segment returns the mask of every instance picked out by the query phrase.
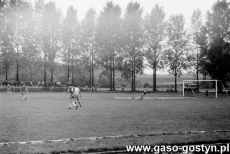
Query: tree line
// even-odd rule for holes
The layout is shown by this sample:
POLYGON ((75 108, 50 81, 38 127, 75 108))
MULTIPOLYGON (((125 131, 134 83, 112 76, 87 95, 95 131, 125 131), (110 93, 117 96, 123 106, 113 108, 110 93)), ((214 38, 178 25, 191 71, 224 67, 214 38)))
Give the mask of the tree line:
POLYGON ((191 16, 191 29, 186 31, 185 24, 185 17, 181 14, 172 15, 167 18, 163 8, 158 5, 153 6, 151 12, 145 15, 139 3, 135 2, 131 2, 127 5, 123 17, 120 6, 108 1, 102 10, 98 15, 94 9, 89 9, 85 15, 84 19, 80 21, 77 16, 77 10, 71 5, 64 16, 52 1, 45 4, 43 0, 37 0, 34 5, 24 0, 0 0, 0 77, 4 80, 9 80, 10 75, 17 83, 23 80, 32 81, 43 81, 46 85, 55 81, 60 81, 70 84, 88 85, 90 87, 95 87, 96 82, 108 82, 110 90, 115 90, 116 80, 116 76, 119 75, 123 78, 130 81, 132 91, 136 91, 136 76, 143 73, 143 71, 148 65, 153 71, 153 91, 156 91, 156 76, 157 70, 165 69, 175 77, 175 91, 177 91, 177 78, 181 76, 183 71, 185 70, 191 73, 198 79, 200 74, 204 77, 209 76, 214 79, 222 80, 225 84, 230 78, 230 3, 225 0, 219 0, 214 3, 210 11, 207 12, 205 23, 202 19, 202 12, 198 9, 194 10, 191 16), (95 70, 100 70, 100 74, 97 74, 99 79, 95 82, 95 70))

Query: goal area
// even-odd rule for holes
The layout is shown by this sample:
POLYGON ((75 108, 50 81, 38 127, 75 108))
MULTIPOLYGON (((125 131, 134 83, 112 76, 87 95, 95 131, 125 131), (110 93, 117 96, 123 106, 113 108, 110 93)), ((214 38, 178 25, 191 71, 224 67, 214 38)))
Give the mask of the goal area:
POLYGON ((218 91, 221 90, 222 92, 226 92, 225 93, 228 98, 228 94, 229 90, 226 89, 223 84, 222 81, 218 80, 183 80, 183 86, 182 88, 183 92, 183 96, 198 96, 213 97, 218 98, 218 91))

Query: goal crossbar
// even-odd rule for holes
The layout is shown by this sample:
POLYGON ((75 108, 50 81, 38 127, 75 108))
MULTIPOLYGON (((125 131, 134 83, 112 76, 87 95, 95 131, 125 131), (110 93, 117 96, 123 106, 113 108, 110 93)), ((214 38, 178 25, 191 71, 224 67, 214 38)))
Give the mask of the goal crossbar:
POLYGON ((217 99, 218 95, 218 84, 217 86, 218 82, 219 81, 222 83, 221 80, 188 80, 183 80, 183 97, 185 94, 185 89, 184 91, 185 87, 185 83, 188 82, 207 82, 205 81, 210 82, 215 82, 215 96, 217 99))

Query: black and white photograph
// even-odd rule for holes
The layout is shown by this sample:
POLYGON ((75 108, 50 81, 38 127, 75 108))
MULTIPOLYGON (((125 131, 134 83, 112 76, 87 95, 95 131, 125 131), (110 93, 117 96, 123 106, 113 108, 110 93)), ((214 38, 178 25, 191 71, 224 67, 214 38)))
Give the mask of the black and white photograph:
POLYGON ((230 154, 230 0, 0 0, 0 154, 132 154, 230 154))

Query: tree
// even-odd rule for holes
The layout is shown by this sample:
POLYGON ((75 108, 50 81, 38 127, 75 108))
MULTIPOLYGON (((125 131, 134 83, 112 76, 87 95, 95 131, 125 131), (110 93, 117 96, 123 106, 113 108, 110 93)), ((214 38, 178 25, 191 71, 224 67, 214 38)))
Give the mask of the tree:
POLYGON ((162 43, 164 36, 165 28, 165 24, 164 20, 165 14, 162 8, 157 5, 152 9, 150 16, 149 14, 145 19, 145 36, 147 39, 145 40, 146 42, 147 49, 145 55, 150 66, 153 70, 153 91, 156 91, 156 73, 157 69, 162 68, 163 66, 160 60, 161 60, 160 55, 161 57, 162 43))
POLYGON ((98 19, 98 23, 96 29, 96 39, 99 51, 100 59, 100 64, 107 70, 109 70, 110 74, 109 76, 110 80, 110 90, 115 90, 115 77, 116 63, 116 59, 118 56, 120 40, 119 35, 120 37, 121 25, 121 20, 120 16, 121 14, 121 10, 119 6, 118 5, 114 5, 112 2, 108 2, 104 8, 98 19))
POLYGON ((36 70, 37 74, 39 72, 38 69, 36 69, 37 62, 40 61, 40 52, 38 49, 38 45, 36 39, 36 25, 36 21, 34 17, 35 17, 34 10, 31 4, 28 3, 26 7, 22 11, 24 23, 24 27, 22 31, 23 35, 23 40, 21 56, 22 61, 21 64, 21 68, 23 73, 24 71, 24 76, 30 76, 26 79, 32 81, 33 81, 33 77, 35 77, 35 70, 36 70))
POLYGON ((89 63, 89 71, 90 75, 89 78, 90 88, 95 87, 94 82, 94 74, 95 56, 96 44, 95 40, 95 36, 96 18, 96 14, 95 10, 91 9, 90 8, 86 14, 85 18, 82 22, 82 36, 81 40, 82 42, 83 50, 85 50, 84 54, 87 61, 86 63, 89 63))
POLYGON ((42 21, 42 25, 43 41, 44 48, 43 49, 45 53, 45 64, 46 62, 46 57, 47 59, 50 70, 50 76, 51 74, 50 80, 51 84, 53 82, 54 74, 54 62, 57 54, 60 49, 60 31, 61 33, 60 26, 60 22, 61 14, 57 9, 55 3, 51 2, 45 4, 44 9, 42 21))
MULTIPOLYGON (((200 38, 199 38, 201 33, 202 25, 202 13, 199 9, 195 9, 197 10, 194 10, 191 19, 191 33, 192 39, 191 46, 189 47, 191 51, 190 56, 190 70, 192 70, 188 73, 191 73, 195 75, 197 80, 199 80, 199 75, 201 67, 201 47, 202 47, 200 43, 200 38)), ((197 81, 197 91, 199 91, 199 82, 197 81)))
POLYGON ((167 48, 165 52, 164 53, 164 59, 165 63, 169 68, 169 73, 173 74, 175 78, 175 92, 177 92, 177 77, 180 77, 182 73, 182 70, 187 68, 187 64, 186 49, 187 40, 186 33, 184 29, 184 23, 185 23, 183 15, 172 15, 169 19, 166 30, 167 32, 167 48))
POLYGON ((62 39, 64 47, 63 50, 63 56, 64 56, 63 60, 67 62, 67 82, 69 85, 70 81, 70 65, 72 65, 72 83, 74 83, 74 63, 76 58, 79 54, 79 39, 80 27, 77 18, 77 11, 72 7, 74 6, 70 6, 68 9, 65 17, 62 24, 62 39))
POLYGON ((20 71, 20 63, 21 59, 22 47, 24 43, 24 37, 23 30, 25 27, 25 20, 23 20, 24 15, 23 10, 27 8, 28 3, 22 0, 10 0, 9 10, 10 14, 9 19, 10 19, 10 23, 12 27, 12 33, 9 34, 10 42, 15 53, 16 71, 16 82, 19 83, 20 81, 19 77, 20 71))
POLYGON ((0 56, 0 65, 1 71, 0 73, 5 75, 5 79, 6 81, 8 80, 8 76, 10 67, 13 63, 14 56, 12 55, 14 55, 13 50, 10 44, 9 45, 9 40, 7 40, 7 37, 4 37, 1 41, 0 56))
POLYGON ((213 79, 217 79, 220 80, 225 83, 225 82, 230 80, 230 27, 230 3, 229 3, 225 0, 220 0, 215 3, 212 8, 212 11, 207 13, 207 20, 206 24, 208 39, 209 40, 208 45, 208 49, 205 56, 207 57, 207 59, 205 63, 205 67, 208 73, 213 79))
POLYGON ((126 78, 130 78, 131 76, 131 91, 135 91, 136 89, 136 74, 138 73, 142 73, 143 69, 143 51, 142 47, 143 43, 143 26, 142 13, 142 9, 140 8, 140 4, 136 2, 130 2, 127 7, 126 10, 123 21, 123 34, 122 32, 123 51, 125 52, 123 69, 122 70, 122 75, 126 78))
POLYGON ((9 9, 6 7, 7 3, 6 1, 0 1, 0 67, 1 69, 0 73, 5 75, 5 80, 8 80, 9 69, 10 67, 13 63, 13 52, 12 47, 10 43, 10 39, 9 34, 12 33, 12 28, 9 23, 9 20, 7 20, 8 16, 7 17, 9 9))
POLYGON ((199 77, 199 59, 200 61, 199 54, 200 53, 199 50, 200 50, 199 45, 199 35, 201 31, 202 25, 202 12, 198 9, 196 10, 194 10, 192 15, 191 20, 192 36, 193 44, 195 45, 195 49, 194 49, 196 54, 194 63, 195 69, 196 78, 198 81, 199 77))
MULTIPOLYGON (((30 31, 33 31, 33 37, 32 42, 30 41, 33 45, 29 47, 35 47, 34 51, 37 56, 36 60, 35 61, 35 57, 31 57, 28 59, 32 58, 33 59, 34 67, 36 70, 36 72, 34 72, 33 78, 36 78, 39 82, 42 81, 46 84, 47 80, 47 54, 44 53, 46 53, 44 45, 44 23, 44 18, 45 4, 44 0, 37 0, 34 7, 33 18, 34 19, 30 22, 33 23, 37 23, 32 26, 34 28, 30 28, 30 31)), ((30 55, 29 53, 28 56, 30 55)), ((32 74, 31 75, 32 77, 32 74)))
MULTIPOLYGON (((199 51, 198 58, 199 62, 198 64, 199 68, 198 66, 199 73, 203 74, 202 75, 205 80, 208 74, 206 66, 207 61, 208 63, 208 59, 207 54, 209 49, 208 48, 208 42, 207 29, 205 25, 204 24, 201 28, 199 33, 197 33, 197 43, 199 46, 199 51)), ((196 59, 193 60, 196 61, 196 59)), ((195 66, 197 65, 192 65, 195 66)))

